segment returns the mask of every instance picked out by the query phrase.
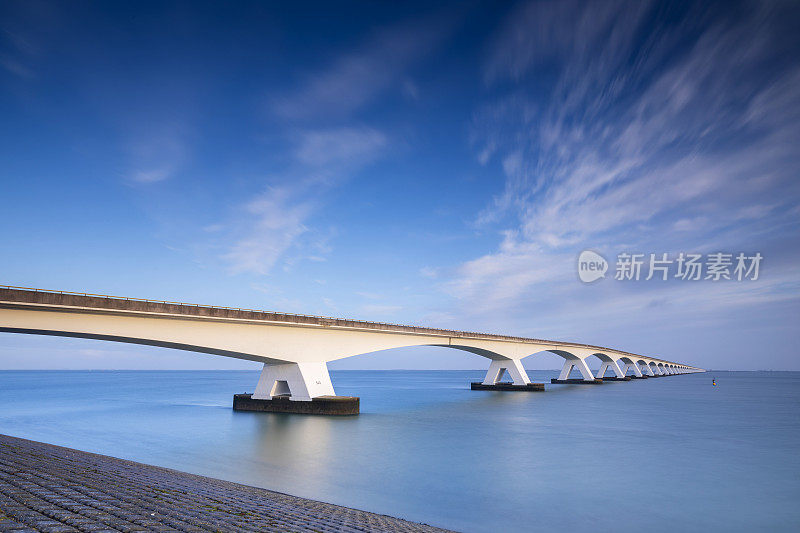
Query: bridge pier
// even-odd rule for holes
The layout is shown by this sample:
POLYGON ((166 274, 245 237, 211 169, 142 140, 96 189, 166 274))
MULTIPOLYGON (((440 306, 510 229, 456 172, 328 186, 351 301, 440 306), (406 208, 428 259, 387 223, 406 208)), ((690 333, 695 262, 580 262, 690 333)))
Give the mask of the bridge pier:
POLYGON ((573 359, 567 359, 558 378, 551 379, 551 383, 591 384, 602 383, 604 380, 595 378, 584 359, 576 357, 573 359), (570 379, 569 375, 573 368, 577 368, 583 377, 582 379, 570 379))
POLYGON ((633 370, 633 376, 629 376, 633 379, 643 379, 647 378, 643 374, 641 370, 635 362, 631 361, 627 362, 622 370, 624 376, 627 376, 629 370, 633 370))
POLYGON ((359 414, 359 397, 336 397, 325 361, 306 363, 264 364, 255 391, 252 395, 234 395, 234 410, 240 410, 313 414, 359 414))
POLYGON ((597 375, 597 378, 605 381, 628 381, 631 379, 626 377, 624 372, 620 368, 617 361, 609 358, 610 359, 603 360, 597 375), (608 368, 612 369, 615 375, 611 377, 605 377, 608 368))
POLYGON ((264 364, 257 386, 253 395, 253 399, 271 399, 277 396, 289 396, 291 401, 310 401, 313 397, 324 396, 335 396, 329 373, 325 362, 306 363, 264 364))
POLYGON ((488 370, 484 380, 480 383, 474 382, 470 385, 472 390, 502 390, 506 391, 513 390, 540 391, 544 391, 544 385, 540 383, 531 383, 527 374, 519 359, 493 359, 488 370), (502 383, 501 380, 507 371, 513 382, 511 383, 502 383))
POLYGON ((507 371, 513 381, 514 385, 526 385, 531 382, 520 360, 514 359, 507 359, 503 360, 492 360, 482 385, 493 385, 498 383, 507 371))

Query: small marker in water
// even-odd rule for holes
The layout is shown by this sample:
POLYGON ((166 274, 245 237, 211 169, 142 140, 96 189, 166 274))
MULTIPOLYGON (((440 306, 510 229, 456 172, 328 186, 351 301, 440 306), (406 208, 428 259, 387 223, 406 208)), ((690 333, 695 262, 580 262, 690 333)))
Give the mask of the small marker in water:
POLYGON ((715 379, 712 379, 712 385, 715 386, 716 386, 716 384, 715 379))

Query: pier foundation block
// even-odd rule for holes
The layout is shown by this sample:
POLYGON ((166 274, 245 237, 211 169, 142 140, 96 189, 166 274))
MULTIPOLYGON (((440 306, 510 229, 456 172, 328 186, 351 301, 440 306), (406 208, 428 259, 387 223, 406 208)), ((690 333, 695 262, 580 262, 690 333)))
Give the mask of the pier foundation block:
POLYGON ((544 391, 545 387, 543 383, 529 383, 522 385, 516 385, 510 382, 503 382, 492 384, 486 384, 479 382, 471 382, 471 390, 482 390, 505 391, 544 391))
POLYGON ((631 376, 619 377, 614 376, 610 377, 606 377, 600 378, 604 381, 629 381, 633 378, 631 376))
POLYGON ((570 379, 562 379, 552 378, 550 383, 557 384, 602 384, 604 379, 596 378, 592 380, 587 380, 578 378, 570 379))
POLYGON ((306 414, 331 415, 357 415, 360 411, 360 399, 356 397, 336 396, 322 396, 313 398, 309 400, 292 401, 289 397, 278 396, 271 399, 253 399, 251 394, 235 394, 233 400, 233 409, 241 411, 306 414))

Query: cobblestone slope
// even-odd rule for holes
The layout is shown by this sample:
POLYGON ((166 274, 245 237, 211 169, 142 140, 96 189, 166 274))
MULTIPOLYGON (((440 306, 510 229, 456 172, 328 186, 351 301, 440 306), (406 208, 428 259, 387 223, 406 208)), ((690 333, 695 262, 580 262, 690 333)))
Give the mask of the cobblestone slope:
POLYGON ((56 446, 0 435, 0 532, 21 531, 58 532, 254 532, 259 531, 302 532, 356 532, 375 531, 398 532, 440 532, 444 530, 395 518, 291 496, 275 492, 56 446))

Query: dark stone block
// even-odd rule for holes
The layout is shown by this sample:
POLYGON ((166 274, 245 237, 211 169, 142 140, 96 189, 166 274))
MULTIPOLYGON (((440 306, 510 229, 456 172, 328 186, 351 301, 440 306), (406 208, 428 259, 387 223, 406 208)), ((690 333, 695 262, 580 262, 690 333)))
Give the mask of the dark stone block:
POLYGON ((596 378, 593 380, 587 380, 575 378, 576 379, 569 379, 561 380, 556 378, 552 378, 550 383, 559 384, 602 384, 604 380, 596 378))
POLYGON ((253 399, 251 394, 235 394, 233 401, 233 410, 284 413, 330 415, 357 415, 360 411, 360 399, 356 397, 332 396, 323 396, 314 398, 310 401, 293 401, 286 397, 278 397, 271 399, 253 399))
POLYGON ((603 377, 602 380, 605 381, 630 381, 632 377, 628 376, 622 377, 617 377, 613 376, 615 377, 603 377))
POLYGON ((531 383, 524 385, 514 385, 513 383, 505 382, 498 383, 491 385, 486 385, 480 382, 471 382, 471 390, 482 390, 505 391, 544 391, 545 387, 543 383, 531 383))

